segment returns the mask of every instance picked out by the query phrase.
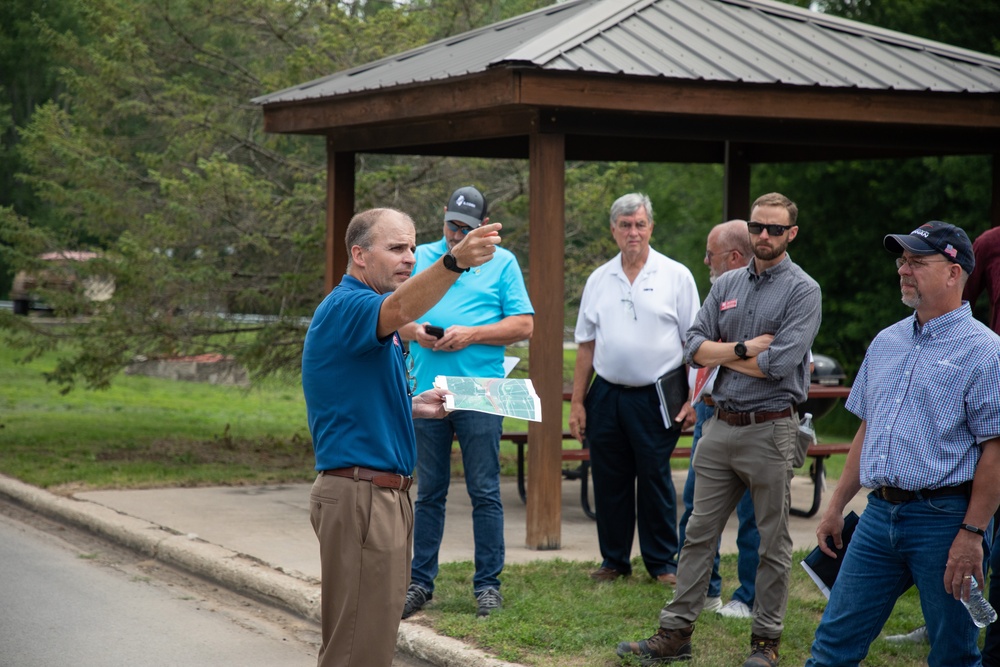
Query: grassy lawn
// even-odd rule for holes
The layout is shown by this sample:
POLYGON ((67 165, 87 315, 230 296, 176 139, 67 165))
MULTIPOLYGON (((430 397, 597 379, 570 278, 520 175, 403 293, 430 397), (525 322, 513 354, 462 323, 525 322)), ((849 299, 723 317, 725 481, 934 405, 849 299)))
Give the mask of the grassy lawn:
MULTIPOLYGON (((82 489, 275 483, 311 480, 313 460, 301 390, 297 382, 270 381, 250 390, 122 375, 110 390, 102 392, 77 390, 63 397, 56 386, 45 383, 42 373, 54 365, 51 357, 20 365, 14 352, 0 348, 0 472, 63 494, 82 489)), ((657 612, 665 601, 665 589, 644 576, 638 562, 631 580, 595 585, 586 575, 597 563, 555 561, 508 566, 504 572, 505 611, 485 621, 476 619, 469 589, 474 567, 470 562, 443 564, 437 583, 440 593, 426 612, 413 618, 442 633, 478 646, 503 659, 546 667, 608 666, 620 664, 613 652, 618 641, 648 637, 656 627, 657 612)), ((782 648, 782 664, 803 664, 825 600, 797 565, 793 570, 787 625, 782 648)), ((749 640, 749 624, 712 615, 699 622, 694 641, 695 667, 742 664, 749 640)), ((870 667, 924 665, 926 646, 895 646, 879 641, 865 664, 870 667)), ((898 605, 885 632, 905 632, 922 623, 919 606, 912 590, 898 605)), ((736 580, 735 556, 723 557, 724 596, 728 597, 736 580)), ((503 443, 504 474, 514 474, 514 446, 503 443)), ((831 479, 838 477, 843 457, 836 457, 829 467, 831 479)), ((820 421, 821 441, 844 440, 843 434, 826 434, 820 421)), ((507 429, 525 429, 525 424, 510 423, 507 429)), ((674 463, 686 468, 686 459, 674 463)))

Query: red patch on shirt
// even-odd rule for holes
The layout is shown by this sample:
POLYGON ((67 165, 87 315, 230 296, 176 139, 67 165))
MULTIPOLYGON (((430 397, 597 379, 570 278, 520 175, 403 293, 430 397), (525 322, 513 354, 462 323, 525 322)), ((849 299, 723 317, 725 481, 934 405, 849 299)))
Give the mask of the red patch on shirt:
POLYGON ((720 311, 723 311, 737 307, 737 301, 738 300, 734 299, 726 301, 722 302, 720 306, 720 311))

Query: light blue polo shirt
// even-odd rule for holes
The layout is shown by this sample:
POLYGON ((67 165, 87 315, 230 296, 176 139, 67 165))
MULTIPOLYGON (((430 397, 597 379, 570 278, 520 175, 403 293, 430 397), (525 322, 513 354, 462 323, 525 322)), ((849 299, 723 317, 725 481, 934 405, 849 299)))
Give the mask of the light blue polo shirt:
POLYGON ((357 466, 411 476, 416 463, 416 448, 412 417, 412 402, 408 394, 401 340, 396 332, 383 339, 377 338, 376 331, 381 303, 389 294, 379 294, 353 277, 345 275, 340 283, 317 308, 305 338, 302 361, 302 381, 316 461, 316 470, 325 470, 357 466))
MULTIPOLYGON (((434 307, 417 321, 446 328, 453 325, 476 326, 495 323, 512 315, 534 314, 516 258, 509 250, 498 247, 492 260, 463 274, 434 307)), ((418 393, 431 388, 436 375, 503 378, 503 359, 505 346, 474 344, 456 352, 437 352, 424 348, 411 340, 410 350, 413 357, 418 393)), ((431 265, 447 252, 447 243, 443 238, 437 242, 420 245, 416 251, 415 274, 431 265)))

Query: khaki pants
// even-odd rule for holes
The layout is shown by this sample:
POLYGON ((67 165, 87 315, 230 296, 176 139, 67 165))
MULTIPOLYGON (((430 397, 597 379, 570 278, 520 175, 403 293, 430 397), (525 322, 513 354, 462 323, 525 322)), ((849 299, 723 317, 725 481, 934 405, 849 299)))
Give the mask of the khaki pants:
POLYGON ((312 488, 310 498, 310 518, 320 544, 322 639, 318 667, 390 667, 395 653, 396 638, 409 581, 412 544, 413 514, 409 493, 375 486, 369 482, 333 476, 319 475, 312 488))
POLYGON ((687 527, 678 565, 676 596, 660 612, 660 626, 669 630, 693 624, 703 607, 719 537, 746 488, 750 489, 760 540, 760 563, 757 574, 752 633, 767 638, 780 637, 787 603, 789 578, 792 556, 792 542, 788 528, 790 501, 790 482, 794 472, 791 462, 796 444, 798 420, 794 413, 791 417, 758 424, 732 426, 713 417, 706 423, 692 463, 696 474, 694 508, 687 527))

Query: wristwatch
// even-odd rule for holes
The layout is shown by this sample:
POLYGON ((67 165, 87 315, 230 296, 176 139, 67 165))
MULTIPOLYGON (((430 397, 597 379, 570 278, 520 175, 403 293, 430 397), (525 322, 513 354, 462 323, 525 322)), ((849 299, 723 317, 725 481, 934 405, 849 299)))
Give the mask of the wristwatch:
POLYGON ((445 267, 450 270, 457 273, 463 273, 469 271, 469 268, 460 268, 457 263, 456 258, 449 252, 444 255, 442 259, 445 267))
POLYGON ((743 341, 740 341, 735 344, 734 352, 740 359, 745 360, 749 359, 747 352, 747 347, 743 341))

